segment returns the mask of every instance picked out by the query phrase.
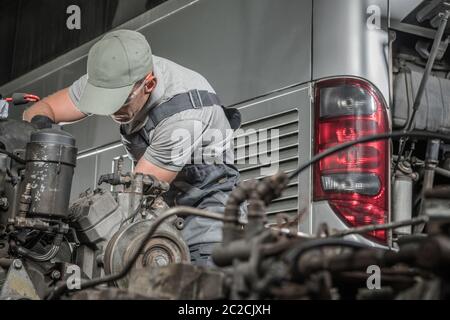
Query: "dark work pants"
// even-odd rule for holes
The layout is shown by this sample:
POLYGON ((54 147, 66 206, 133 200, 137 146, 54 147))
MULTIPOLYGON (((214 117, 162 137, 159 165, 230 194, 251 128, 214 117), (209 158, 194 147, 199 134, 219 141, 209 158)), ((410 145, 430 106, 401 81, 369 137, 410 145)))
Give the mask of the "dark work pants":
POLYGON ((194 245, 193 245, 189 247, 191 256, 191 260, 192 264, 199 266, 208 267, 215 267, 214 263, 213 263, 211 255, 213 250, 215 246, 220 245, 220 243, 202 243, 194 245))

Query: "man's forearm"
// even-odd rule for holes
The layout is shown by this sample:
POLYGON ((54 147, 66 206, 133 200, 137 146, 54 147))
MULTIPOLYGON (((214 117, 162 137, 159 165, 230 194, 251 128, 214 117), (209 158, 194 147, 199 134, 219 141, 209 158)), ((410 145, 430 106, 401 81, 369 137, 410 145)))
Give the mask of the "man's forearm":
POLYGON ((23 120, 29 122, 31 122, 31 120, 34 116, 39 115, 45 116, 49 118, 54 122, 56 122, 55 116, 50 106, 46 103, 45 99, 43 100, 38 102, 34 104, 23 112, 23 120))

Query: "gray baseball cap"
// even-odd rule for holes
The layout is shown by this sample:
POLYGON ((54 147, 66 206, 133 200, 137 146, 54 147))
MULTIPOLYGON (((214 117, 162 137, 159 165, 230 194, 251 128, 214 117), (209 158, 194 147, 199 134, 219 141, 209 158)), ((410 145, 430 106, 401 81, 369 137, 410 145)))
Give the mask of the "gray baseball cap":
POLYGON ((118 30, 107 34, 92 47, 89 52, 87 64, 87 82, 80 99, 78 106, 79 110, 85 113, 90 113, 100 115, 111 115, 120 109, 130 95, 135 84, 137 82, 153 71, 152 55, 150 45, 144 36, 139 32, 128 30, 118 30))

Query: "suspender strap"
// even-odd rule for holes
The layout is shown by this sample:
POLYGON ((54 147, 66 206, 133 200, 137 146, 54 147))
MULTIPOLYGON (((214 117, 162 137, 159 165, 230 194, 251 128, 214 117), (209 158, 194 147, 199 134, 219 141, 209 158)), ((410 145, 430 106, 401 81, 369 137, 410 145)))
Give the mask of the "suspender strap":
POLYGON ((149 115, 150 121, 152 126, 155 127, 163 120, 173 115, 186 110, 193 109, 199 109, 205 107, 216 105, 221 105, 220 101, 217 95, 209 92, 205 90, 191 90, 191 91, 184 93, 179 94, 175 96, 168 101, 161 104, 155 107, 150 111, 149 115))

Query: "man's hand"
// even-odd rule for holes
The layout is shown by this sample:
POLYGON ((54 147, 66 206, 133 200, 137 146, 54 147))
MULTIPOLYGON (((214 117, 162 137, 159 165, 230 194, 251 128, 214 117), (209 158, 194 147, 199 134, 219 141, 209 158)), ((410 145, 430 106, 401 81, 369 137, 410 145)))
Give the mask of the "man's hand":
POLYGON ((33 117, 39 115, 47 117, 55 123, 68 122, 72 122, 80 120, 86 117, 86 115, 77 109, 69 95, 68 88, 65 88, 37 102, 27 109, 23 114, 23 120, 30 122, 33 117))
POLYGON ((38 129, 42 129, 51 128, 54 123, 49 117, 41 115, 37 115, 33 117, 30 122, 35 125, 38 129))
POLYGON ((174 180, 178 172, 167 170, 159 167, 153 164, 147 160, 143 157, 141 157, 136 166, 135 171, 137 173, 144 173, 142 174, 152 175, 158 179, 165 182, 170 183, 174 180))

